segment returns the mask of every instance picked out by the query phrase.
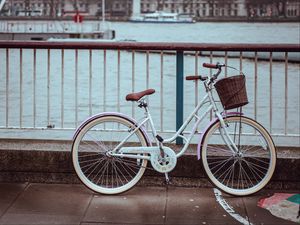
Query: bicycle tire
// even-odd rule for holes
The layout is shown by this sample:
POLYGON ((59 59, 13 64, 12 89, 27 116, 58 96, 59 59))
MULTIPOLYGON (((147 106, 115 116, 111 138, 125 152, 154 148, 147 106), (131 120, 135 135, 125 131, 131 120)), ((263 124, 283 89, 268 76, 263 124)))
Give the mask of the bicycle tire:
POLYGON ((246 196, 257 192, 267 185, 271 178, 275 170, 276 162, 276 151, 273 140, 270 135, 264 127, 252 119, 242 116, 231 116, 224 119, 228 133, 237 146, 240 152, 241 153, 233 153, 225 143, 220 133, 223 129, 219 120, 218 120, 211 125, 206 132, 202 142, 202 150, 201 154, 203 167, 209 179, 216 187, 229 194, 239 196, 246 196))
MULTIPOLYGON (((73 140, 72 151, 72 160, 75 171, 82 183, 90 189, 98 193, 105 194, 116 194, 127 191, 135 185, 141 178, 147 166, 147 160, 143 159, 134 159, 115 157, 105 154, 119 144, 119 141, 123 139, 133 128, 136 128, 136 124, 133 120, 119 114, 107 114, 95 116, 85 122, 78 128, 73 140)), ((123 146, 148 146, 149 143, 145 133, 140 127, 134 134, 123 146)))

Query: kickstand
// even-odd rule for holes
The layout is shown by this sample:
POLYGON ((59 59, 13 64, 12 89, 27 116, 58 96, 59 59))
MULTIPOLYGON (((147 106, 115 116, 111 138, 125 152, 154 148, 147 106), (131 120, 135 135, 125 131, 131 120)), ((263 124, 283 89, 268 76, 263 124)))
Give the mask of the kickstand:
POLYGON ((165 173, 165 181, 166 185, 167 185, 171 184, 170 177, 169 179, 168 173, 165 173))

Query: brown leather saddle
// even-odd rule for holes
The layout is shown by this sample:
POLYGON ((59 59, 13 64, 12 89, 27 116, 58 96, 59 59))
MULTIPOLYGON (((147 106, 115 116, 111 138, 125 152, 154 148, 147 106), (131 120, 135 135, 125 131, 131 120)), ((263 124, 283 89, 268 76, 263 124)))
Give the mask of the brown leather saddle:
POLYGON ((141 99, 142 97, 153 94, 154 92, 155 94, 155 90, 153 89, 147 89, 145 90, 140 92, 132 93, 131 93, 126 96, 126 100, 129 101, 137 101, 141 99))

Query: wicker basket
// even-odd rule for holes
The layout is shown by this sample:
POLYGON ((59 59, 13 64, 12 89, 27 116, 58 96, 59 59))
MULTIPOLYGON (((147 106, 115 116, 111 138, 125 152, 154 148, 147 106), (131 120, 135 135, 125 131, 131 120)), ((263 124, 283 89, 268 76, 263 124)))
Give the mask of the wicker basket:
POLYGON ((243 75, 235 75, 237 76, 233 76, 226 78, 221 79, 215 83, 215 87, 217 91, 224 109, 227 110, 237 108, 246 105, 248 102, 247 94, 246 89, 246 83, 245 76, 243 75))

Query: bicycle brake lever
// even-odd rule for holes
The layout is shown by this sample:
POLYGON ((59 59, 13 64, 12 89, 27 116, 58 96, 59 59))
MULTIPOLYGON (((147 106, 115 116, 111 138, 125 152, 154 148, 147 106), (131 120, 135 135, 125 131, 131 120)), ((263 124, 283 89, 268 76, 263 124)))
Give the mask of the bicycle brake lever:
POLYGON ((222 63, 217 62, 217 64, 216 64, 219 70, 220 69, 222 69, 220 68, 227 66, 224 64, 220 64, 222 63))

